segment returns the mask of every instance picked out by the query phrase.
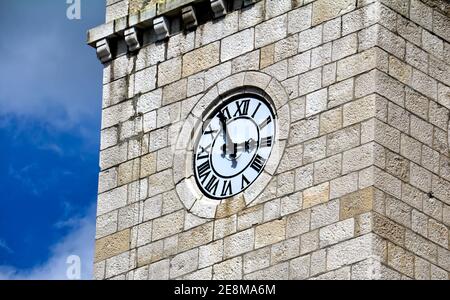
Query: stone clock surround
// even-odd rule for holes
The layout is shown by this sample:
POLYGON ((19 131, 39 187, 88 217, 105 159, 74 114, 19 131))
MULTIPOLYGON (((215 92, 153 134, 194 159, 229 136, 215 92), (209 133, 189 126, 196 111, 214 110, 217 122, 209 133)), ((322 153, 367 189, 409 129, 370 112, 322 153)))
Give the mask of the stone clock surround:
POLYGON ((289 134, 290 122, 290 111, 288 103, 289 97, 280 82, 275 78, 264 73, 252 71, 234 74, 220 81, 209 90, 197 103, 186 119, 175 144, 173 166, 175 183, 178 196, 188 211, 201 218, 211 219, 228 217, 251 205, 264 190, 271 180, 276 171, 284 151, 289 134), (195 137, 194 132, 201 122, 204 113, 212 110, 222 98, 245 93, 250 93, 261 95, 273 105, 275 109, 277 129, 275 145, 262 174, 242 194, 220 201, 206 197, 198 188, 193 177, 192 156, 195 137))
POLYGON ((90 44, 96 46, 99 58, 105 62, 99 185, 94 276, 100 279, 448 279, 450 268, 449 234, 450 218, 450 168, 448 136, 450 104, 450 24, 447 1, 429 0, 317 1, 262 0, 244 7, 246 1, 173 1, 174 6, 155 6, 156 10, 135 12, 133 4, 150 2, 137 0, 107 0, 107 24, 90 32, 90 44), (177 140, 186 120, 200 118, 206 107, 220 95, 260 84, 251 76, 265 76, 264 91, 277 104, 277 117, 286 116, 284 151, 270 181, 253 202, 227 201, 208 211, 207 205, 194 212, 182 187, 175 188, 186 175, 185 147, 177 147, 177 140), (187 8, 198 4, 211 12, 207 20, 187 8), (210 5, 240 3, 221 12, 210 5))

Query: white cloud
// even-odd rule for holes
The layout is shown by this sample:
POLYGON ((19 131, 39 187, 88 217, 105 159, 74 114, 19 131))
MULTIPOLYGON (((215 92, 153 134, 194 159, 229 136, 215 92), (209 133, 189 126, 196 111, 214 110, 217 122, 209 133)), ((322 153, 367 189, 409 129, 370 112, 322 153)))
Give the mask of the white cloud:
POLYGON ((86 215, 75 220, 71 219, 69 223, 72 230, 55 245, 51 249, 51 257, 45 263, 26 270, 17 269, 9 266, 0 266, 0 280, 62 280, 67 279, 66 273, 69 266, 66 262, 67 258, 72 255, 76 255, 80 257, 81 261, 81 279, 92 279, 93 259, 95 228, 95 207, 91 207, 86 215))
MULTIPOLYGON (((26 1, 9 1, 5 10, 10 12, 1 18, 0 25, 9 23, 18 15, 22 16, 23 21, 9 29, 9 42, 0 44, 0 65, 3 69, 0 73, 0 81, 2 85, 0 92, 0 120, 13 116, 25 120, 39 121, 49 125, 52 129, 63 130, 71 130, 80 126, 87 126, 86 122, 96 122, 100 115, 101 101, 101 83, 102 67, 95 55, 95 51, 85 44, 86 29, 94 26, 88 16, 77 22, 65 19, 66 2, 62 1, 55 5, 55 1, 40 1, 33 3, 26 1)), ((104 10, 97 10, 95 16, 102 16, 104 10)), ((93 5, 85 3, 87 9, 93 5)))

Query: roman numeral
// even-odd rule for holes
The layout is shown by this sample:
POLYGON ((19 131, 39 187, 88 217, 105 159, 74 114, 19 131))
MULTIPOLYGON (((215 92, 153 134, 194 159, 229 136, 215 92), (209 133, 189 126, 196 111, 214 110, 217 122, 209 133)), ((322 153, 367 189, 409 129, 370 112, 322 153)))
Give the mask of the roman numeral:
POLYGON ((202 159, 206 159, 209 158, 210 151, 208 150, 211 148, 211 144, 209 145, 205 148, 201 146, 200 145, 201 152, 197 154, 197 158, 198 160, 202 159))
POLYGON ((253 114, 252 113, 252 118, 254 118, 261 105, 261 103, 258 103, 258 105, 253 114))
POLYGON ((214 175, 213 174, 211 178, 205 187, 206 190, 210 193, 214 195, 216 194, 217 190, 217 189, 219 182, 218 178, 214 175))
POLYGON ((229 111, 228 107, 225 108, 221 111, 225 118, 227 119, 231 119, 231 115, 229 111))
POLYGON ((273 137, 271 136, 267 137, 265 137, 261 139, 261 147, 271 147, 273 143, 273 137))
POLYGON ((237 107, 237 109, 233 117, 236 117, 239 113, 239 116, 246 115, 248 114, 249 104, 250 104, 250 100, 244 100, 240 102, 238 101, 235 102, 237 107))
POLYGON ((219 130, 212 129, 211 125, 208 125, 207 129, 204 132, 205 135, 211 135, 211 137, 214 141, 214 133, 215 135, 218 131, 219 130))
POLYGON ((267 119, 262 122, 259 126, 260 131, 261 130, 266 127, 266 126, 272 122, 272 120, 270 116, 268 117, 267 118, 267 119))
POLYGON ((259 155, 257 155, 251 166, 253 169, 259 173, 260 173, 266 161, 266 159, 265 159, 259 155))
POLYGON ((197 171, 202 184, 204 184, 205 181, 208 177, 211 172, 211 168, 209 160, 208 160, 202 164, 199 167, 198 165, 197 171))
POLYGON ((242 175, 241 188, 242 189, 243 189, 247 186, 248 186, 250 182, 249 181, 245 176, 246 175, 242 175))
POLYGON ((229 181, 225 180, 223 184, 223 186, 221 196, 223 197, 229 195, 233 194, 232 193, 232 186, 231 181, 229 181))

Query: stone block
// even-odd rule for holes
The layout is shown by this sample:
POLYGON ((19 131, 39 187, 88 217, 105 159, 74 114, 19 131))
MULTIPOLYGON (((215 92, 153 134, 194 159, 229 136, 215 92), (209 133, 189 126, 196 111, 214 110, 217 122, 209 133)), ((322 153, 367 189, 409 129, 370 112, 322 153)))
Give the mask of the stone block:
POLYGON ((243 269, 245 274, 252 273, 252 272, 266 268, 270 266, 270 262, 271 256, 270 251, 271 247, 266 247, 261 249, 253 251, 249 253, 244 255, 243 260, 244 258, 243 269))
POLYGON ((335 61, 356 53, 358 45, 357 44, 357 34, 355 33, 356 34, 351 34, 344 37, 333 42, 332 55, 332 60, 335 61))
POLYGON ((386 163, 385 167, 388 173, 392 174, 392 175, 405 181, 408 181, 410 176, 410 162, 406 159, 392 152, 388 151, 387 150, 386 159, 386 163))
POLYGON ((321 88, 322 84, 321 85, 322 74, 321 70, 322 69, 318 68, 316 69, 299 75, 299 95, 301 96, 312 92, 321 88))
POLYGON ((418 70, 414 69, 412 73, 411 86, 415 89, 426 96, 431 98, 435 100, 437 99, 437 81, 431 77, 422 72, 418 70))
POLYGON ((223 260, 223 240, 220 240, 215 242, 199 247, 199 268, 203 268, 209 266, 210 266, 223 260))
POLYGON ((291 132, 290 143, 294 145, 308 140, 317 137, 319 133, 319 116, 314 116, 309 118, 308 118, 293 124, 291 128, 291 132))
POLYGON ((339 219, 339 200, 331 201, 330 202, 313 207, 311 211, 311 229, 315 229, 337 222, 339 219))
POLYGON ((300 241, 299 243, 300 238, 299 237, 295 237, 281 242, 272 246, 271 249, 271 262, 272 264, 276 264, 293 258, 298 256, 300 251, 300 241))
POLYGON ((213 280, 238 280, 242 279, 242 257, 238 257, 231 259, 215 265, 213 267, 213 280))
POLYGON ((298 50, 299 52, 303 52, 312 48, 314 48, 318 46, 322 43, 322 29, 323 31, 322 25, 320 25, 303 31, 299 33, 299 46, 298 50))
POLYGON ((320 247, 326 247, 346 240, 354 237, 355 229, 355 221, 352 217, 348 219, 328 226, 327 226, 320 229, 319 233, 320 247))
POLYGON ((237 218, 236 214, 226 218, 219 219, 214 222, 214 240, 220 239, 231 234, 235 233, 237 229, 237 218))
POLYGON ((307 95, 306 98, 306 116, 308 117, 312 115, 314 115, 323 111, 326 110, 327 106, 327 98, 328 96, 327 89, 322 89, 320 90, 307 95))
POLYGON ((130 249, 130 231, 131 230, 127 229, 122 231, 103 238, 97 240, 95 244, 95 263, 115 256, 125 252, 130 249))
POLYGON ((313 8, 312 25, 314 26, 323 22, 334 18, 338 16, 342 15, 355 9, 355 2, 350 0, 346 0, 332 1, 332 2, 325 0, 320 0, 313 3, 313 8))
POLYGON ((374 196, 374 192, 372 187, 371 187, 355 192, 345 196, 340 199, 340 218, 341 220, 357 216, 357 215, 365 213, 371 211, 373 207, 374 196))
POLYGON ((404 245, 405 237, 405 228, 382 216, 375 213, 373 216, 373 231, 382 237, 387 239, 400 245, 404 245))
POLYGON ((423 72, 428 72, 428 53, 424 51, 420 48, 412 44, 408 43, 407 42, 406 49, 406 62, 412 66, 417 68, 423 72))
POLYGON ((207 223, 189 230, 190 231, 185 231, 179 234, 178 241, 178 251, 182 252, 199 246, 207 244, 213 240, 213 222, 207 223))
POLYGON ((392 267, 402 273, 410 277, 414 277, 414 255, 395 245, 391 243, 388 243, 388 265, 392 267))
POLYGON ((225 38, 221 42, 221 61, 223 62, 228 60, 239 56, 245 53, 252 51, 254 48, 254 28, 249 29, 245 30, 225 38))
POLYGON ((255 27, 255 47, 260 48, 267 45, 284 38, 287 34, 287 14, 274 18, 273 18, 265 22, 260 24, 255 27))
POLYGON ((106 260, 105 271, 105 276, 106 278, 110 278, 126 272, 130 269, 130 252, 126 252, 110 258, 106 260))
POLYGON ((177 255, 171 259, 170 264, 170 278, 176 278, 196 270, 198 266, 198 254, 199 250, 197 248, 177 255))
POLYGON ((156 67, 150 67, 145 69, 144 69, 135 73, 134 88, 135 94, 142 94, 150 91, 156 88, 156 78, 157 72, 156 67))
POLYGON ((380 7, 378 3, 373 3, 363 7, 347 14, 342 17, 342 32, 344 36, 348 34, 362 29, 374 24, 379 20, 380 16, 379 11, 380 7))
POLYGON ((282 219, 283 220, 278 220, 266 223, 255 228, 255 248, 257 249, 269 245, 276 243, 282 240, 286 237, 286 220, 282 219))
POLYGON ((365 51, 348 57, 338 61, 337 66, 337 79, 342 80, 346 79, 370 70, 380 65, 383 61, 383 53, 376 48, 372 48, 365 51))
POLYGON ((331 181, 330 186, 330 199, 334 199, 353 192, 357 190, 358 188, 358 174, 359 173, 355 172, 341 177, 339 177, 331 181))
POLYGON ((292 57, 288 59, 288 77, 291 77, 305 72, 309 70, 310 69, 311 59, 311 54, 309 51, 297 55, 292 57))
POLYGON ((325 134, 333 132, 338 130, 343 127, 342 126, 342 108, 338 107, 338 108, 331 110, 329 110, 321 114, 320 119, 320 134, 325 134))
POLYGON ((432 175, 430 172, 423 168, 413 163, 412 163, 410 167, 410 184, 414 186, 427 193, 431 190, 431 185, 432 175))
POLYGON ((163 238, 173 235, 179 232, 183 229, 184 221, 184 216, 185 214, 183 210, 158 218, 153 220, 153 230, 152 232, 153 240, 157 240, 163 238))
POLYGON ((263 270, 258 271, 251 274, 245 275, 244 278, 246 280, 287 280, 289 275, 289 264, 290 263, 286 262, 284 263, 278 264, 263 270))
POLYGON ((250 251, 253 250, 255 241, 255 233, 253 228, 246 230, 227 237, 225 238, 223 243, 224 259, 227 259, 232 257, 237 256, 250 251))
POLYGON ((183 71, 182 73, 183 77, 189 76, 191 75, 207 69, 219 63, 220 49, 219 41, 197 49, 188 53, 183 56, 183 71))
POLYGON ((329 248, 327 255, 327 270, 333 270, 349 264, 355 263, 368 258, 374 254, 373 241, 374 237, 371 233, 363 236, 352 239, 335 245, 329 248))
POLYGON ((346 174, 355 171, 363 169, 370 166, 374 164, 374 156, 375 152, 373 143, 371 143, 346 151, 343 155, 343 174, 346 174))
POLYGON ((326 138, 327 137, 323 136, 322 137, 312 140, 305 142, 304 146, 303 155, 303 160, 304 164, 310 163, 315 161, 320 160, 326 157, 326 138))
POLYGON ((160 87, 178 80, 181 78, 182 70, 182 61, 181 57, 177 57, 172 59, 171 59, 164 62, 158 65, 158 86, 160 87))
POLYGON ((289 279, 294 280, 303 280, 309 278, 310 274, 310 255, 305 255, 290 261, 290 272, 289 279))
POLYGON ((311 27, 312 7, 312 5, 307 5, 294 10, 288 12, 288 34, 299 33, 297 32, 303 31, 311 27))
POLYGON ((416 234, 409 230, 406 230, 405 239, 405 248, 413 253, 422 257, 436 264, 437 258, 437 246, 430 241, 416 234))
POLYGON ((359 124, 354 126, 349 127, 330 133, 327 137, 327 155, 333 155, 358 146, 360 142, 361 136, 360 132, 360 128, 359 124))
POLYGON ((117 188, 99 195, 98 197, 97 210, 97 215, 101 215, 123 207, 127 204, 127 186, 124 186, 117 188))
POLYGON ((376 112, 376 103, 377 99, 375 95, 371 95, 345 105, 343 111, 343 126, 346 126, 354 124, 375 116, 376 112))
POLYGON ((333 156, 318 162, 314 163, 314 183, 316 184, 331 180, 341 175, 342 169, 342 157, 340 154, 333 156))
POLYGON ((322 66, 331 62, 332 60, 332 43, 327 43, 323 45, 322 45, 311 50, 311 68, 316 68, 320 66, 322 66))
POLYGON ((252 227, 254 225, 262 223, 263 219, 263 206, 256 206, 251 208, 250 208, 241 212, 238 214, 237 227, 238 231, 252 227))
POLYGON ((326 183, 307 189, 303 191, 303 209, 309 208, 316 205, 327 202, 329 199, 329 184, 327 181, 326 183))
POLYGON ((443 247, 447 248, 448 247, 449 235, 449 231, 447 227, 444 224, 440 223, 433 219, 429 219, 428 224, 428 238, 432 241, 443 247))
MULTIPOLYGON (((213 22, 209 22, 206 24, 201 25, 196 29, 195 45, 197 48, 211 43, 217 41, 238 31, 238 24, 239 16, 237 11, 227 14, 219 21, 213 22)), ((215 1, 217 3, 224 1, 215 1)))

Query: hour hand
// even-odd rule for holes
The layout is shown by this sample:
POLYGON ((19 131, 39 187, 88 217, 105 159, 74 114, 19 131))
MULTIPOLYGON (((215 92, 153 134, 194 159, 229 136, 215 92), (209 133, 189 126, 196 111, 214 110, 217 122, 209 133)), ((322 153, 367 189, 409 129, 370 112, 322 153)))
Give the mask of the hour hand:
POLYGON ((256 141, 252 138, 242 143, 238 144, 237 145, 237 150, 240 151, 244 151, 248 153, 252 151, 253 151, 254 148, 257 147, 257 141, 256 141))
POLYGON ((227 150, 227 144, 228 136, 226 122, 227 120, 224 114, 220 111, 218 114, 218 117, 220 121, 222 129, 223 135, 224 145, 222 148, 222 156, 223 158, 226 154, 227 150))
POLYGON ((227 119, 223 113, 223 112, 220 111, 218 114, 218 117, 220 121, 222 128, 222 129, 225 133, 226 129, 226 125, 227 119))
POLYGON ((252 138, 249 139, 249 140, 245 142, 245 150, 246 152, 250 152, 253 151, 254 148, 257 147, 257 142, 252 138))

